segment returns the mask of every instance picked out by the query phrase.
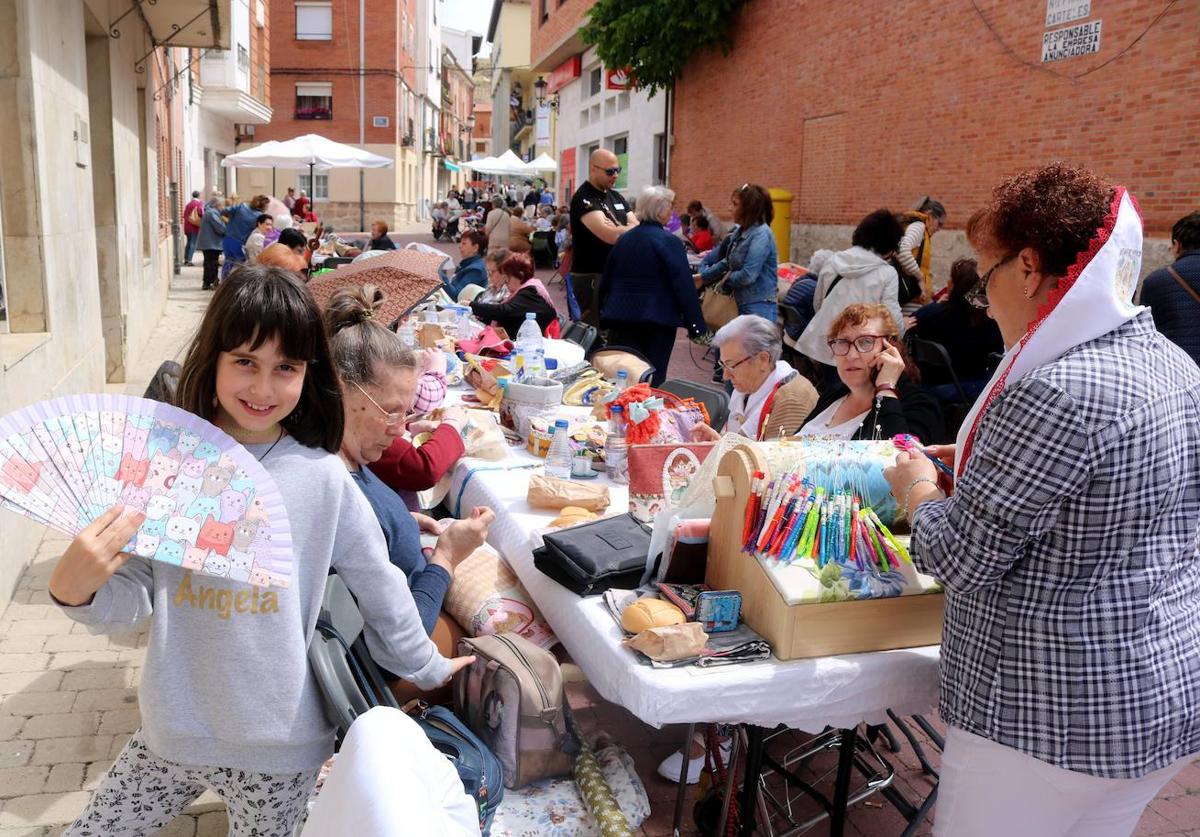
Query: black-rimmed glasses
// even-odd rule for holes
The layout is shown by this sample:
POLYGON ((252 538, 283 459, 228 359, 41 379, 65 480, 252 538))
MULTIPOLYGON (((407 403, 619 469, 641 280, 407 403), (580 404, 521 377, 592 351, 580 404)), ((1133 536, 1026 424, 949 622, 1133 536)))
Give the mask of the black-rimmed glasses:
POLYGON ((879 340, 886 339, 887 335, 861 335, 853 339, 841 338, 835 338, 827 341, 827 345, 835 356, 847 356, 852 345, 859 354, 865 354, 874 350, 879 340))

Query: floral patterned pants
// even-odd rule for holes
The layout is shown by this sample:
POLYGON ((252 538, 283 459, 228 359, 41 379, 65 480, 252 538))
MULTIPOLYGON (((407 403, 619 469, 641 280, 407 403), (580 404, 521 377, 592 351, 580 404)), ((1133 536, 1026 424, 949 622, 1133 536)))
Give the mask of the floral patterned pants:
POLYGON ((212 788, 226 803, 230 824, 229 837, 291 837, 295 825, 302 814, 318 774, 318 769, 299 773, 269 774, 215 767, 187 767, 164 760, 149 750, 139 730, 130 740, 103 781, 85 811, 64 833, 63 837, 137 837, 154 834, 178 815, 207 788, 212 788))

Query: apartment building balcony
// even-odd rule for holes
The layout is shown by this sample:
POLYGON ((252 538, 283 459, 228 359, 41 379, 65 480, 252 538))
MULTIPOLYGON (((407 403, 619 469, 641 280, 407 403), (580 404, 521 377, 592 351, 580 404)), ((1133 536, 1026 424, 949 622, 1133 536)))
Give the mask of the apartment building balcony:
POLYGON ((533 111, 528 109, 520 109, 514 111, 511 118, 511 143, 518 144, 528 136, 533 130, 535 122, 533 111))
POLYGON ((209 50, 200 61, 200 84, 197 89, 200 107, 239 123, 254 124, 268 124, 272 117, 272 109, 267 102, 266 89, 267 67, 250 65, 248 46, 238 43, 230 50, 209 50))
MULTIPOLYGON (((173 47, 183 47, 229 49, 231 43, 232 23, 232 0, 159 0, 154 3, 134 3, 130 8, 130 13, 137 8, 148 24, 156 40, 173 47)), ((115 28, 120 31, 120 21, 115 28)))

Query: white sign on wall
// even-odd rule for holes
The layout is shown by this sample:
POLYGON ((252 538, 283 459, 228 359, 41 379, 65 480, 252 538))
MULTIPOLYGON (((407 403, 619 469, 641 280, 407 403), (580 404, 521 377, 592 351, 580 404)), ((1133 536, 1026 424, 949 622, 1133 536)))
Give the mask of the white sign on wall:
POLYGON ((1097 20, 1047 32, 1043 36, 1042 63, 1057 61, 1100 52, 1101 21, 1097 20))
POLYGON ((535 144, 540 145, 548 145, 550 141, 550 108, 544 104, 537 107, 536 115, 535 136, 535 144))
POLYGON ((1050 27, 1085 18, 1091 14, 1091 0, 1047 0, 1045 26, 1050 27))

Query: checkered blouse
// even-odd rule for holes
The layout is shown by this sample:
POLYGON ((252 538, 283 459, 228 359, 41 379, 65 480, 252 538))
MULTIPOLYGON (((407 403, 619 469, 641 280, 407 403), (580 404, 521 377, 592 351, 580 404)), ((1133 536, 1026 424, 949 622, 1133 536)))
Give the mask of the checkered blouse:
POLYGON ((1065 769, 1110 778, 1139 777, 1200 749, 1200 368, 1154 329, 1150 313, 1144 312, 1114 331, 1077 347, 1006 388, 980 422, 972 456, 950 499, 921 505, 913 517, 913 553, 917 568, 941 580, 947 591, 942 651, 940 713, 946 722, 1065 769))

